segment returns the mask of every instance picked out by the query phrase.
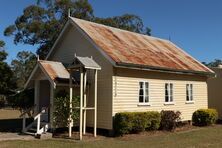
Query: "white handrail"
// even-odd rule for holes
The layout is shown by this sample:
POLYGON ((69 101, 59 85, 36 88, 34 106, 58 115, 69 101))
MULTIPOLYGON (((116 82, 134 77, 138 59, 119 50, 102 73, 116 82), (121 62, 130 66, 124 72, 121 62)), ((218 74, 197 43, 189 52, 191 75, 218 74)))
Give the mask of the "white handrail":
POLYGON ((34 121, 35 120, 38 118, 40 118, 40 116, 44 113, 45 113, 48 108, 44 108, 43 110, 34 117, 34 121))
MULTIPOLYGON (((41 115, 47 111, 49 109, 47 107, 45 108, 39 113, 35 116, 34 117, 34 121, 37 120, 37 134, 41 134, 42 132, 46 132, 43 130, 47 127, 43 127, 41 130, 40 127, 41 115)), ((23 126, 22 131, 25 132, 32 126, 34 122, 30 124, 30 125, 26 127, 26 116, 25 116, 27 112, 25 112, 22 114, 23 118, 23 126)))
POLYGON ((40 128, 41 115, 46 112, 46 110, 49 108, 44 108, 41 112, 34 117, 34 120, 38 119, 37 120, 37 134, 41 134, 43 132, 40 128))

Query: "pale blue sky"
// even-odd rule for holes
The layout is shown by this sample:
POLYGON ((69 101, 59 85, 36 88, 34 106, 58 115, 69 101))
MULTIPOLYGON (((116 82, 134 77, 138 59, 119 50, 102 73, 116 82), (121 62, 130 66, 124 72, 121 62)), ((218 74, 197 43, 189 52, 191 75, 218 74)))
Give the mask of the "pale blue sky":
MULTIPOLYGON (((172 41, 189 53, 194 57, 201 61, 209 62, 216 58, 222 59, 222 1, 220 0, 150 0, 89 0, 93 7, 95 15, 101 17, 105 17, 124 14, 125 13, 132 13, 140 16, 143 20, 145 25, 150 27, 152 30, 152 36, 168 39, 170 35, 172 41)), ((15 21, 16 17, 22 14, 22 10, 27 6, 35 2, 35 0, 0 0, 0 39, 3 39, 7 44, 6 49, 9 54, 8 61, 9 63, 15 57, 18 51, 23 50, 30 50, 34 52, 36 51, 36 47, 25 45, 20 44, 16 45, 13 44, 13 37, 4 37, 3 34, 4 29, 15 21)))

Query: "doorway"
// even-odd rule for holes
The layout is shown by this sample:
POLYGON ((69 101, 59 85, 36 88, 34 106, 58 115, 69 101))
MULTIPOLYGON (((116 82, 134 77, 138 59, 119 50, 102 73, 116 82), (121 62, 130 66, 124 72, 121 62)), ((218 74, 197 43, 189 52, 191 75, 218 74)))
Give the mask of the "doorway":
POLYGON ((47 80, 42 80, 40 81, 39 100, 39 106, 38 111, 40 112, 44 109, 46 109, 46 112, 42 114, 41 119, 41 121, 48 122, 49 122, 50 116, 49 112, 50 102, 50 82, 47 80))

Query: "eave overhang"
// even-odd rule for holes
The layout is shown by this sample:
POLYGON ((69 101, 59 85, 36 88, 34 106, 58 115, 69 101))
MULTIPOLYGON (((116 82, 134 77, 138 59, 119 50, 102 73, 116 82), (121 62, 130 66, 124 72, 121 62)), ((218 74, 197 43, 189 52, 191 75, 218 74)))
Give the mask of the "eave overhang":
POLYGON ((122 68, 134 69, 143 70, 153 71, 167 73, 183 74, 192 75, 196 75, 210 77, 215 77, 216 74, 212 72, 195 71, 189 70, 181 70, 168 68, 158 67, 144 65, 140 65, 131 63, 128 63, 116 62, 115 67, 122 68))

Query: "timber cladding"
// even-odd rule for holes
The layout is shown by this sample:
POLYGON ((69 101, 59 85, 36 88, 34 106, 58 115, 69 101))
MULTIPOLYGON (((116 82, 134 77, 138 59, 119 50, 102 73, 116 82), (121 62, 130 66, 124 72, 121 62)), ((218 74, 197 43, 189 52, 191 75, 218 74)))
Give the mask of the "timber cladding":
POLYGON ((116 76, 113 76, 113 115, 118 112, 133 111, 133 112, 140 111, 150 111, 173 110, 179 110, 182 114, 182 120, 192 120, 192 115, 194 111, 200 108, 208 108, 207 95, 207 88, 206 77, 192 76, 171 74, 165 73, 166 74, 156 72, 142 71, 137 70, 117 69, 116 72, 116 76), (149 82, 149 104, 151 105, 140 106, 138 102, 139 102, 139 82, 141 81, 149 82), (165 83, 173 83, 173 104, 165 105, 165 83), (193 102, 189 104, 186 102, 186 84, 193 84, 193 102))

